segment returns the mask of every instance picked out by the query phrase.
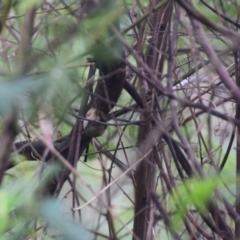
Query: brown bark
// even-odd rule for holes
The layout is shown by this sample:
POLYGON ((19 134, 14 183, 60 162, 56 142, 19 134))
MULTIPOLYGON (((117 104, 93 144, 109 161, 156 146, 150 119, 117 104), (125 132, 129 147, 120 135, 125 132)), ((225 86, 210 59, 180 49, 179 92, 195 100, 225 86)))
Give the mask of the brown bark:
MULTIPOLYGON (((239 215, 240 213, 240 186, 239 182, 240 170, 240 128, 238 125, 237 128, 237 132, 236 130, 237 139, 236 158, 236 211, 239 215)), ((235 59, 236 77, 236 83, 239 88, 240 88, 240 67, 239 52, 236 52, 235 55, 235 59)), ((240 239, 240 222, 238 219, 235 223, 235 233, 236 239, 240 239)), ((240 102, 236 103, 236 117, 239 121, 240 118, 240 102)))
POLYGON ((13 115, 6 119, 3 130, 1 134, 1 138, 0 157, 0 184, 1 184, 4 174, 4 173, 9 161, 10 152, 12 145, 13 141, 17 134, 16 122, 14 121, 16 120, 14 116, 13 115))
MULTIPOLYGON (((153 190, 156 176, 155 171, 155 156, 153 152, 152 154, 138 165, 137 170, 136 184, 135 195, 135 213, 134 226, 133 231, 139 239, 152 239, 152 234, 150 237, 148 234, 153 232, 147 230, 153 226, 149 226, 149 216, 151 208, 151 195, 150 195, 153 190)), ((171 12, 171 3, 167 3, 157 10, 153 15, 150 21, 150 27, 152 30, 152 39, 147 53, 146 60, 149 67, 161 75, 163 70, 164 58, 164 53, 163 49, 166 49, 167 40, 164 37, 164 35, 167 23, 169 22, 171 18, 169 15, 171 12)), ((149 114, 142 113, 141 119, 147 123, 147 127, 141 127, 139 131, 138 141, 140 153, 142 153, 142 147, 145 143, 147 136, 151 135, 153 124, 152 126, 153 119, 151 115, 149 118, 149 114)), ((144 99, 146 104, 146 92, 141 94, 144 99)), ((153 5, 158 3, 161 1, 154 1, 153 5)), ((150 108, 145 105, 145 109, 150 108)), ((145 84, 140 83, 141 87, 145 84)), ((153 104, 152 111, 155 107, 153 104)), ((154 147, 154 143, 153 145, 150 147, 154 147)))

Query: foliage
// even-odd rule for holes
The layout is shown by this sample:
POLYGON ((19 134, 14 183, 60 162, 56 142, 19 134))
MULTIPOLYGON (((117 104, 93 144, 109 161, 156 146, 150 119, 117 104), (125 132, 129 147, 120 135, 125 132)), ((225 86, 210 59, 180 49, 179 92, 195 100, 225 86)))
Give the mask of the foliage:
POLYGON ((239 162, 240 90, 239 25, 238 16, 239 4, 235 1, 186 1, 182 0, 168 1, 127 0, 119 1, 101 0, 99 5, 90 1, 66 1, 39 0, 29 1, 6 0, 0 2, 0 125, 1 129, 0 160, 0 239, 189 239, 229 239, 240 238, 239 211, 239 162), (103 134, 95 139, 83 130, 89 109, 103 104, 104 100, 111 108, 102 119, 95 119, 98 126, 108 126, 103 134), (118 84, 123 75, 132 88, 143 107, 127 92, 118 84), (121 95, 116 103, 98 90, 102 81, 109 96, 120 86, 121 95))

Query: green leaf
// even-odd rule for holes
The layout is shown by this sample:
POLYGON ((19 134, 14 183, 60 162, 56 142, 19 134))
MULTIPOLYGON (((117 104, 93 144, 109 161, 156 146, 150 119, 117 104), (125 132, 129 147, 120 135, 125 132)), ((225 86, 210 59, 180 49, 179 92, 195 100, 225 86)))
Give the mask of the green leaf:
POLYGON ((1 190, 0 191, 1 206, 0 209, 0 234, 2 234, 5 230, 8 224, 9 216, 8 218, 9 206, 9 197, 10 197, 5 191, 1 190))
POLYGON ((18 5, 19 12, 23 14, 29 9, 34 6, 42 2, 40 1, 42 0, 23 0, 25 1, 20 1, 18 5))
POLYGON ((41 212, 43 217, 47 222, 50 227, 58 231, 61 236, 61 237, 57 239, 70 240, 89 239, 89 237, 87 231, 83 228, 81 224, 72 221, 66 218, 61 211, 61 206, 57 201, 52 199, 49 199, 44 201, 41 207, 41 212))
POLYGON ((172 199, 174 199, 175 209, 176 214, 174 215, 171 228, 172 227, 174 229, 178 229, 182 224, 185 217, 185 215, 186 211, 189 207, 194 208, 204 213, 205 212, 207 203, 218 184, 218 178, 215 178, 211 179, 196 179, 185 181, 182 185, 178 186, 176 190, 172 195, 172 199))

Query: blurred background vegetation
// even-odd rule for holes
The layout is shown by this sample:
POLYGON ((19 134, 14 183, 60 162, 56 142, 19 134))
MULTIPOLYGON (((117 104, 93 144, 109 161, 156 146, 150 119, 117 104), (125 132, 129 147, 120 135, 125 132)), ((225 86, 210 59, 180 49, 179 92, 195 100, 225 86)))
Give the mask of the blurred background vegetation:
MULTIPOLYGON (((239 102, 222 79, 207 49, 211 47, 222 67, 236 83, 236 88, 240 86, 239 61, 239 1, 189 1, 187 7, 183 1, 143 0, 91 1, 60 0, 2 0, 0 4, 0 124, 1 131, 0 158, 0 239, 63 239, 67 240, 96 239, 240 239, 239 227, 240 211, 238 207, 238 153, 239 149, 237 144, 239 123, 238 108, 239 102), (77 165, 57 196, 44 194, 43 188, 59 170, 59 165, 68 158, 52 157, 54 164, 48 164, 48 156, 52 145, 70 136, 75 125, 79 107, 84 100, 89 73, 94 64, 92 57, 105 64, 110 52, 118 53, 119 44, 109 50, 109 42, 116 38, 125 47, 126 79, 140 95, 144 104, 144 110, 137 107, 131 96, 124 89, 113 111, 126 110, 119 118, 112 118, 104 134, 91 142, 87 151, 83 151, 77 165), (208 41, 205 47, 194 26, 193 19, 199 22, 208 41), (141 165, 144 161, 153 169, 147 170, 146 166, 142 165, 150 174, 141 176, 141 165), (27 146, 32 146, 31 157, 27 157, 20 151, 27 146), (194 173, 188 174, 181 161, 182 155, 194 173), (45 143, 41 157, 34 146, 39 142, 45 143), (110 31, 116 22, 121 26, 115 35, 110 31), (140 185, 140 177, 149 185, 140 185), (16 146, 12 143, 22 143, 21 148, 16 146), (147 197, 138 197, 139 191, 147 197), (94 10, 88 8, 91 4, 95 6, 94 10), (146 211, 146 217, 141 214, 146 211)), ((100 73, 96 70, 94 90, 100 73)))

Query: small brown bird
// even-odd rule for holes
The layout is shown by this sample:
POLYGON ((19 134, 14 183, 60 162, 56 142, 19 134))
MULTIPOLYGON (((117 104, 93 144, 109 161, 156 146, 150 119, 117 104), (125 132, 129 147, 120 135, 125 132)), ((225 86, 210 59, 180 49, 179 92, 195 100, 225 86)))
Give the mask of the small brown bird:
POLYGON ((106 122, 106 116, 103 112, 98 110, 94 108, 92 108, 87 112, 86 117, 88 119, 92 121, 89 121, 85 120, 83 124, 84 129, 84 133, 91 137, 97 137, 102 136, 107 126, 98 122, 94 122, 97 121, 106 122))

